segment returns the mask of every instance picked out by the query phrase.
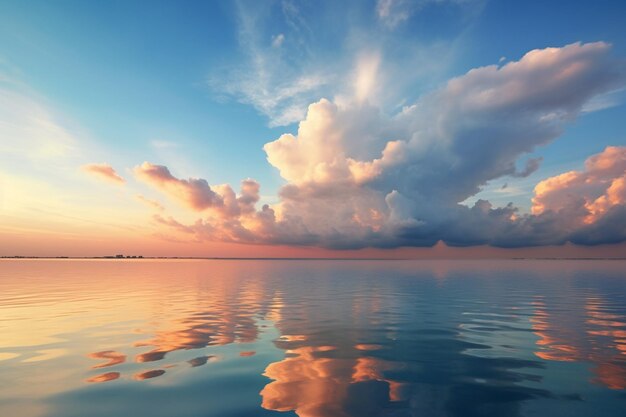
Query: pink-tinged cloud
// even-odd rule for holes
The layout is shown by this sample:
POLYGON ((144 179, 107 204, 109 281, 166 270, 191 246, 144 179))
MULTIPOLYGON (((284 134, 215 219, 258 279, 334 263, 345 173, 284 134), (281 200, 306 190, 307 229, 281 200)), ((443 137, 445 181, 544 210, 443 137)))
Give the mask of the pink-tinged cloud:
POLYGON ((136 196, 137 200, 141 202, 147 206, 153 209, 160 211, 164 211, 164 208, 162 204, 155 200, 150 199, 145 197, 145 196, 139 194, 137 195, 136 196))
POLYGON ((144 162, 143 164, 134 168, 134 172, 137 178, 151 185, 164 192, 174 199, 197 211, 202 211, 209 208, 223 206, 224 203, 222 198, 212 190, 206 180, 202 179, 195 179, 191 178, 187 180, 175 178, 165 166, 152 164, 148 162, 144 162))
POLYGON ((205 179, 180 179, 173 176, 167 167, 144 162, 143 164, 134 168, 135 175, 140 180, 155 187, 185 206, 199 212, 210 210, 213 214, 227 220, 237 218, 255 213, 254 205, 258 202, 260 186, 255 180, 247 179, 241 182, 240 194, 238 196, 229 184, 210 186, 205 179))
POLYGON ((172 176, 166 168, 146 163, 136 169, 139 176, 196 210, 211 207, 212 211, 192 225, 172 224, 172 228, 193 233, 196 239, 295 245, 313 245, 331 248, 351 249, 369 247, 432 246, 441 241, 451 246, 489 245, 503 247, 558 245, 568 242, 592 244, 626 241, 626 229, 608 226, 613 223, 626 224, 626 210, 622 199, 623 187, 619 148, 610 148, 588 161, 589 181, 599 178, 594 190, 579 208, 581 221, 573 220, 571 211, 563 212, 542 189, 568 187, 569 174, 553 179, 550 187, 539 187, 534 213, 522 214, 515 206, 495 207, 483 199, 468 207, 463 202, 478 193, 487 182, 504 177, 525 177, 538 169, 540 158, 527 158, 536 148, 555 140, 594 98, 626 85, 624 62, 611 56, 609 44, 597 42, 530 51, 517 61, 473 69, 392 116, 365 100, 321 100, 310 105, 295 134, 285 134, 264 146, 268 160, 288 183, 279 190, 279 203, 257 209, 258 183, 244 184, 238 197, 228 185, 210 187, 205 180, 181 180, 172 176), (526 167, 518 168, 520 159, 527 159, 526 167))
POLYGON ((106 163, 93 163, 91 164, 82 165, 81 169, 86 172, 102 180, 118 184, 125 184, 125 179, 118 174, 112 166, 106 163))
POLYGON ((626 147, 610 146, 602 152, 587 159, 584 170, 567 172, 544 180, 537 184, 533 200, 532 213, 538 215, 550 210, 561 213, 581 223, 589 224, 594 223, 614 207, 626 204, 626 147))

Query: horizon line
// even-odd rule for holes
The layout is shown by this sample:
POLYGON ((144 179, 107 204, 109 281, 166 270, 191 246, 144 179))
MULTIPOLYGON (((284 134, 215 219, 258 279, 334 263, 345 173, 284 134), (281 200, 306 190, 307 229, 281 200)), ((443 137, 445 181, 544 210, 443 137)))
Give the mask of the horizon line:
POLYGON ((626 260, 626 257, 475 257, 471 258, 453 257, 431 257, 409 258, 353 257, 208 257, 186 256, 126 256, 122 257, 110 256, 29 256, 15 255, 9 256, 3 255, 0 259, 37 260, 35 259, 50 260, 109 260, 113 261, 126 260, 358 260, 369 261, 373 260, 394 261, 442 260, 462 260, 466 261, 479 260, 626 260))

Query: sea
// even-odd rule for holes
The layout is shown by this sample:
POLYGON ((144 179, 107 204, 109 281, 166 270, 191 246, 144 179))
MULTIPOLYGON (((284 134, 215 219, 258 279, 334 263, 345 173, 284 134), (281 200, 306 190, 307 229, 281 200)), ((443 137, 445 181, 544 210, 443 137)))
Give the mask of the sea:
POLYGON ((269 416, 336 417, 401 416, 448 417, 588 416, 626 417, 626 260, 334 260, 6 259, 0 261, 0 417, 244 417, 269 416))

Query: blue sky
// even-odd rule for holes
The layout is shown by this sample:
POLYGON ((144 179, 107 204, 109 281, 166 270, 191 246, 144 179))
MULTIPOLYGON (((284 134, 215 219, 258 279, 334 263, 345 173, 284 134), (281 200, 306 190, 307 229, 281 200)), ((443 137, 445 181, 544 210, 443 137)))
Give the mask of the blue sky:
MULTIPOLYGON (((500 58, 517 59, 531 49, 600 40, 611 42, 617 55, 626 55, 626 5, 619 1, 528 1, 426 1, 420 9, 391 29, 377 20, 375 2, 293 2, 305 28, 294 29, 280 2, 187 2, 186 8, 171 2, 106 2, 58 1, 2 2, 0 18, 0 57, 4 65, 98 140, 123 150, 130 163, 160 154, 149 146, 152 141, 171 142, 190 165, 178 168, 181 175, 208 178, 213 182, 237 183, 244 176, 256 177, 272 195, 281 183, 273 168, 265 163, 262 145, 285 131, 294 131, 295 123, 268 129, 269 117, 217 88, 235 71, 253 74, 254 69, 244 37, 249 35, 262 51, 271 48, 272 36, 285 35, 283 64, 293 66, 286 73, 304 73, 306 66, 320 66, 329 61, 333 74, 350 71, 351 61, 370 42, 383 46, 385 57, 405 65, 407 93, 397 99, 411 101, 435 86, 474 67, 497 63, 500 58), (414 48, 434 51, 416 62, 406 55, 414 48), (259 20, 246 36, 243 19, 259 20)), ((624 143, 621 120, 626 114, 623 106, 584 117, 555 143, 537 152, 546 158, 542 169, 549 170, 552 164, 571 167, 608 144, 624 143)), ((311 101, 335 93, 340 86, 332 85, 310 92, 311 101)), ((392 102, 385 110, 391 113, 398 110, 392 102)), ((280 74, 281 70, 268 65, 269 70, 280 74)))
MULTIPOLYGON (((13 88, 45 105, 62 125, 92 145, 83 162, 106 162, 128 177, 133 167, 145 161, 166 166, 176 178, 204 178, 211 184, 236 184, 248 176, 261 183, 261 202, 277 202, 280 187, 287 182, 268 161, 263 146, 286 133, 296 133, 308 105, 324 98, 337 102, 353 93, 352 83, 361 62, 374 62, 377 76, 369 99, 385 115, 393 117, 412 104, 474 68, 518 61, 530 50, 600 41, 612 44, 611 56, 626 58, 626 3, 619 1, 390 0, 344 2, 279 0, 275 1, 190 1, 181 6, 174 2, 0 1, 0 74, 13 88)), ((565 126, 563 134, 516 160, 520 168, 528 158, 543 157, 539 169, 526 178, 498 177, 481 186, 485 190, 467 199, 468 204, 485 197, 497 206, 511 202, 528 212, 533 188, 541 180, 572 169, 581 169, 585 159, 609 146, 625 145, 626 94, 619 88, 589 102, 594 111, 585 111, 565 126)), ((15 172, 31 175, 34 168, 5 160, 15 172)))

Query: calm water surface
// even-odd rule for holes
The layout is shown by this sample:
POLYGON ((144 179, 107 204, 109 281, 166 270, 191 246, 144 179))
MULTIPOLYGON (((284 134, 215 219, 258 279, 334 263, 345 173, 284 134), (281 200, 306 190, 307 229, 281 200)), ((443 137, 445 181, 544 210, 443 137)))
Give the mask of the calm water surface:
POLYGON ((386 416, 606 416, 626 416, 626 261, 220 261, 0 260, 0 416, 98 417, 147 416, 153 417, 260 416, 341 417, 386 416))

